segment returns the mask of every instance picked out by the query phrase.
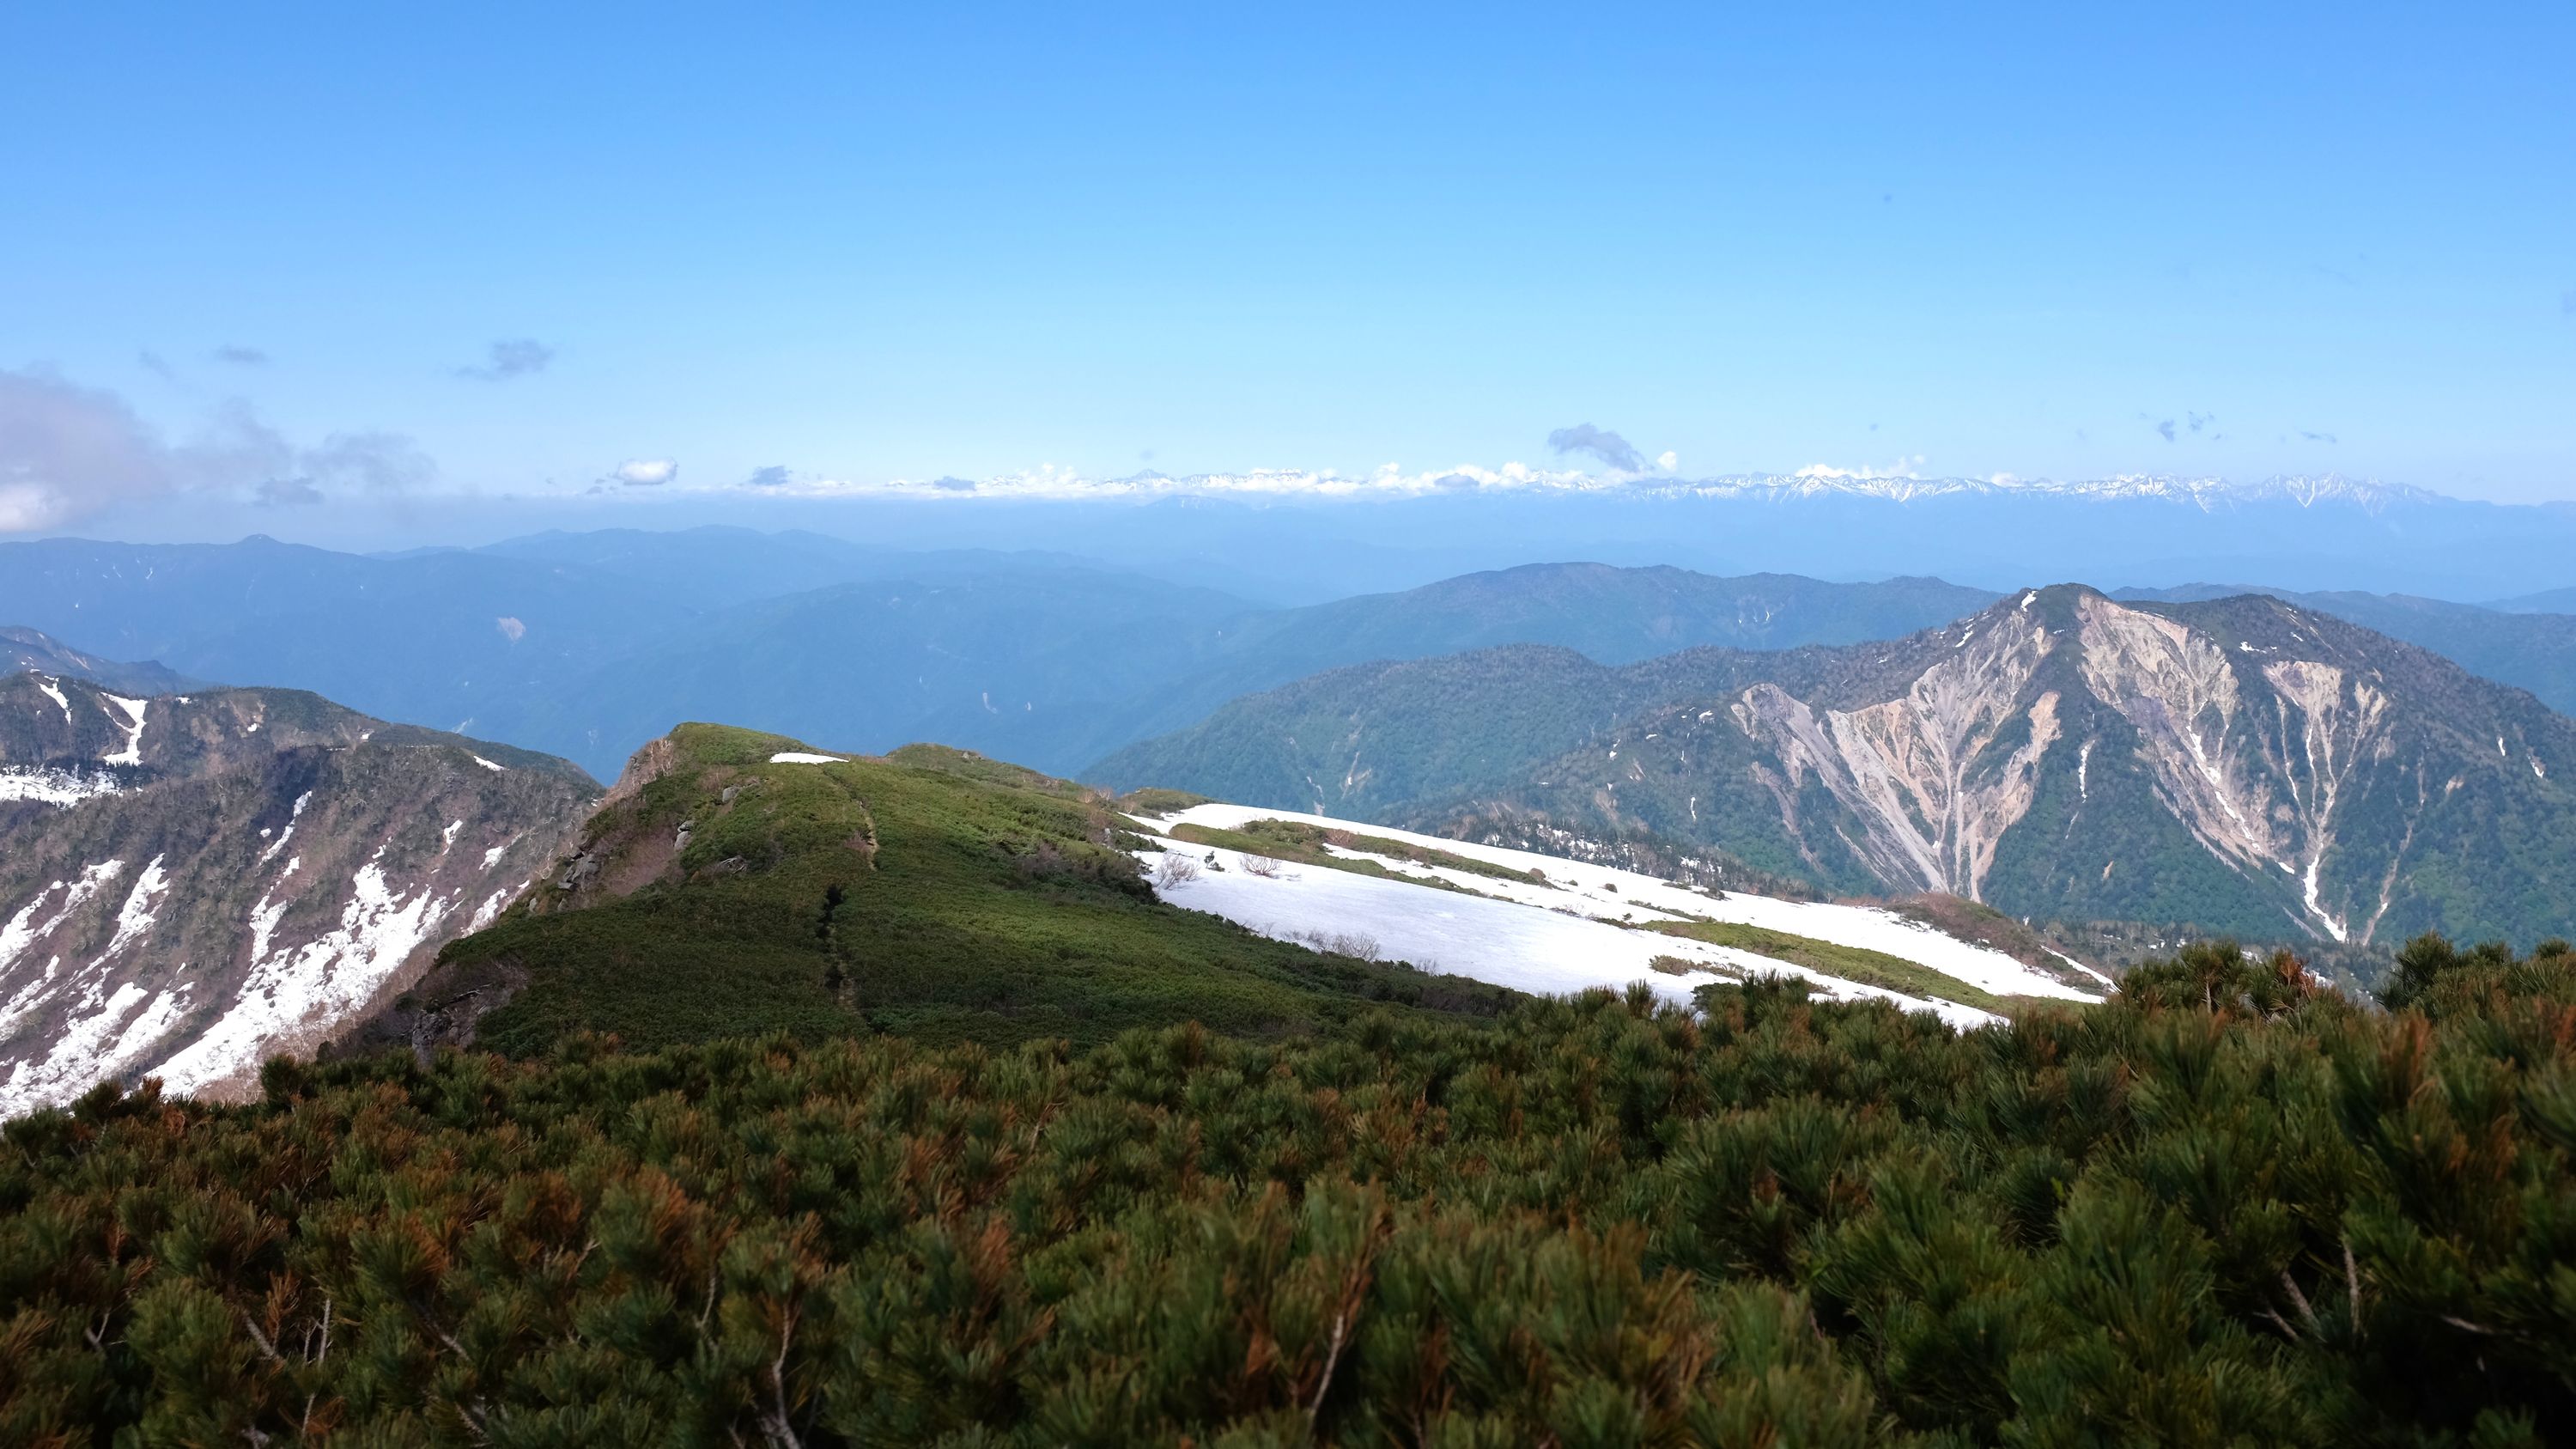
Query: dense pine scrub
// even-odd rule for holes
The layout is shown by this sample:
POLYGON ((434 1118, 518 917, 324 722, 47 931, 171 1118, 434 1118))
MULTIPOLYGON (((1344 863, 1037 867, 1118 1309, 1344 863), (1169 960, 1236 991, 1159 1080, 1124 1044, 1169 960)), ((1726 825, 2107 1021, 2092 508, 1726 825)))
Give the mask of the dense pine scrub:
POLYGON ((2501 1445, 2562 1441, 2576 1415, 2576 957, 2555 946, 2527 960, 2424 942, 2406 953, 2385 1012, 2315 988, 2295 962, 2206 945, 2132 974, 2119 1000, 1962 1035, 1878 1004, 1825 1005, 1787 984, 1710 987, 1697 1014, 1606 995, 1524 1005, 1489 1023, 1385 1012, 1323 1037, 1246 1041, 1187 1026, 1132 1031, 1095 1050, 776 1035, 630 1054, 578 1037, 533 1060, 451 1052, 269 1068, 262 1103, 215 1108, 102 1088, 76 1108, 11 1123, 0 1158, 0 1443, 149 1444, 1734 1445, 1990 1444, 2501 1445))

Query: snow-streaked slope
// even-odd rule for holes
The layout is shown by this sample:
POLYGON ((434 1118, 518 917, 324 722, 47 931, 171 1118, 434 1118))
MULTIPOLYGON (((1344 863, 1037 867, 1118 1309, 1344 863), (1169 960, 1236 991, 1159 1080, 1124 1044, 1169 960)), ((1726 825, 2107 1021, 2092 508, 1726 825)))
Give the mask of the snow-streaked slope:
POLYGON ((1547 884, 1521 883, 1379 857, 1369 857, 1396 873, 1441 877, 1466 888, 1548 911, 1574 911, 1596 920, 1649 925, 1659 919, 1696 919, 1744 925, 1899 957, 1991 993, 2089 1001, 2101 999, 1990 947, 1963 941, 1886 910, 1818 902, 1797 902, 1740 893, 1705 893, 1639 873, 1532 852, 1461 841, 1317 815, 1210 802, 1158 819, 1163 830, 1186 824, 1232 830, 1257 819, 1281 819, 1400 841, 1543 876, 1547 884))
POLYGON ((84 773, 80 770, 55 767, 0 765, 0 801, 31 800, 55 806, 69 806, 84 800, 114 793, 121 787, 114 774, 106 770, 84 773))
MULTIPOLYGON (((245 1066, 282 1047, 301 1047, 368 1003, 421 947, 441 939, 439 928, 466 897, 462 889, 441 893, 434 887, 405 895, 387 876, 373 857, 351 877, 338 926, 299 944, 268 950, 267 933, 256 931, 248 975, 214 1024, 152 1071, 174 1092, 192 1093, 239 1074, 245 1066)), ((284 903, 264 896, 252 919, 274 922, 284 903)))
POLYGON ((567 768, 417 731, 379 741, 376 722, 311 697, 252 690, 130 699, 85 682, 36 676, 0 682, 0 1118, 70 1101, 101 1081, 159 1076, 173 1092, 228 1098, 250 1093, 264 1057, 306 1053, 408 979, 448 938, 491 919, 548 860, 597 790, 567 768))
MULTIPOLYGON (((1255 874, 1241 854, 1217 850, 1219 868, 1157 885, 1159 895, 1175 904, 1221 916, 1263 935, 1404 961, 1426 971, 1462 976, 1536 994, 1568 994, 1595 987, 1619 989, 1642 980, 1663 997, 1687 1004, 1694 989, 1716 978, 1774 973, 1815 981, 1821 994, 1836 999, 1879 998, 1911 1010, 1932 1011, 1961 1028, 2000 1019, 1968 1006, 1917 998, 1841 980, 1747 952, 1620 926, 1520 901, 1491 899, 1323 867, 1283 864, 1274 875, 1255 874), (1710 968, 1710 974, 1672 975, 1650 969, 1656 957, 1680 957, 1710 968)), ((1159 851, 1139 852, 1151 870, 1165 851, 1199 862, 1209 853, 1205 847, 1158 839, 1159 851)))

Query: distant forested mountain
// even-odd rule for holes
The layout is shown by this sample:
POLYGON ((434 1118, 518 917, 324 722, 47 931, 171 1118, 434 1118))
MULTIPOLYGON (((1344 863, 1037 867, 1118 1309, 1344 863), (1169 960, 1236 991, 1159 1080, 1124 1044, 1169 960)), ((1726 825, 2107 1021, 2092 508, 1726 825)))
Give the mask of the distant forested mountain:
POLYGON ((128 662, 107 659, 75 649, 39 631, 15 626, 0 627, 0 676, 19 671, 86 680, 131 695, 152 695, 189 687, 192 682, 154 661, 128 662))
POLYGON ((538 535, 480 550, 435 550, 382 560, 254 539, 226 546, 139 546, 62 540, 0 546, 0 614, 116 657, 156 657, 187 673, 239 683, 310 689, 382 717, 471 732, 570 757, 606 777, 639 745, 687 718, 716 718, 879 749, 935 738, 1059 771, 1200 718, 1227 699, 1344 663, 1435 655, 1499 642, 1554 642, 1615 663, 1704 642, 1760 648, 1864 639, 1922 628, 1978 606, 1991 596, 1924 578, 1842 585, 1778 574, 1727 580, 1671 569, 1541 564, 1301 609, 1270 609, 1220 591, 1082 564, 1061 554, 889 553, 815 535, 709 530, 538 535))

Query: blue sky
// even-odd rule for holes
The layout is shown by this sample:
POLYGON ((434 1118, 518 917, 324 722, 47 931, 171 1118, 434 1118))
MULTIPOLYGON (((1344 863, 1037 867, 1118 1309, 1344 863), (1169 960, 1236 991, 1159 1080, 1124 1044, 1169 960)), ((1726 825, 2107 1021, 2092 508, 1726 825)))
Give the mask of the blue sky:
MULTIPOLYGON (((426 8, 15 6, 1 22, 0 364, 21 409, 100 409, 162 451, 65 486, 134 502, 273 473, 316 494, 576 491, 630 463, 671 463, 687 487, 737 483, 766 465, 842 482, 1020 473, 1557 466, 1549 432, 1591 422, 1694 475, 1834 466, 1973 476, 2346 471, 2498 500, 2576 495, 2576 6, 1947 7, 903 9, 426 8)), ((60 439, 15 474, 96 464, 60 439)))

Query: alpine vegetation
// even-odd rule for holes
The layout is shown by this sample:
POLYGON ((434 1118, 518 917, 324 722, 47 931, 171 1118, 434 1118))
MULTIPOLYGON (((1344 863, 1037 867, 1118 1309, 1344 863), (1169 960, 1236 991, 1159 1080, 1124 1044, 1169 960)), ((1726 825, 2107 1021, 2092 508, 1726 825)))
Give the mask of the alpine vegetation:
POLYGON ((502 1443, 1916 1445, 2020 1443, 2543 1445, 2576 1413, 2568 1234, 2576 1209, 2576 957, 2456 951, 2430 940, 2409 947, 2382 1010, 2318 988, 2295 960, 2210 944, 2139 970, 2102 1006, 2045 1009, 1966 1033, 1877 1001, 1824 1003, 1795 981, 1707 985, 1688 1008, 1643 990, 1525 1003, 1488 1022, 1365 1011, 1332 1032, 1259 1041, 1184 1025, 1133 1029, 1090 1049, 786 1033, 633 1052, 579 1034, 528 1060, 457 1051, 267 1069, 259 1102, 228 1107, 102 1086, 74 1107, 9 1124, 0 1169, 0 1431, 11 1441, 502 1443))

